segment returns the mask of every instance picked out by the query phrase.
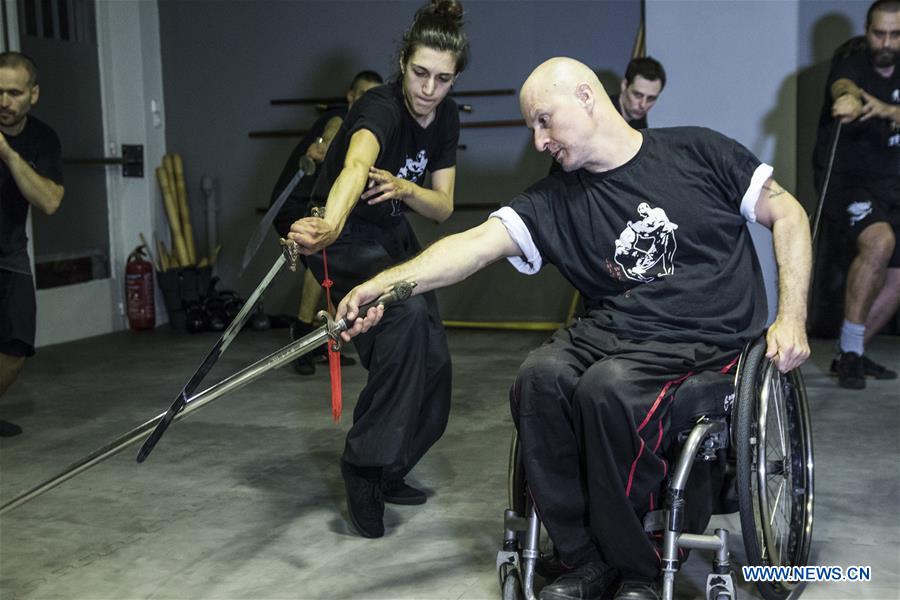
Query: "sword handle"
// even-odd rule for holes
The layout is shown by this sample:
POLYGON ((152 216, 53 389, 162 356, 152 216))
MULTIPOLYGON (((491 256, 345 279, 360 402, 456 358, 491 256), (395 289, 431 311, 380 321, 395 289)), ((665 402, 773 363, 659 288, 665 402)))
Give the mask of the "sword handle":
MULTIPOLYGON (((412 295, 412 291, 417 284, 413 282, 399 281, 394 284, 391 289, 375 300, 360 306, 357 314, 357 318, 364 318, 369 309, 381 305, 387 308, 394 303, 406 300, 412 295)), ((337 325, 338 333, 347 330, 353 323, 348 323, 346 319, 341 319, 337 325)))

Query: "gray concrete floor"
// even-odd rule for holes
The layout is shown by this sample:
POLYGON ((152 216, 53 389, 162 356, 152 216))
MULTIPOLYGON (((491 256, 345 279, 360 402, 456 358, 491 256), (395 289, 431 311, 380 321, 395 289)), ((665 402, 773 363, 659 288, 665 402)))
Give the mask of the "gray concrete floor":
MULTIPOLYGON (((140 599, 373 598, 486 599, 499 597, 494 562, 501 537, 510 424, 506 391, 523 356, 545 336, 540 333, 450 331, 455 364, 454 405, 447 433, 411 474, 411 481, 429 491, 428 503, 418 507, 387 506, 385 538, 370 541, 353 535, 346 524, 343 491, 337 462, 364 371, 358 366, 344 369, 345 418, 337 426, 330 421, 328 382, 324 371, 305 379, 284 368, 176 422, 146 463, 136 465, 134 447, 0 517, 0 596, 4 598, 140 599)), ((0 501, 5 502, 165 409, 216 339, 212 334, 189 336, 161 329, 150 333, 125 332, 42 349, 2 401, 0 415, 23 425, 25 434, 0 440, 0 501)), ((832 342, 817 341, 805 374, 813 409, 816 459, 816 512, 812 562, 821 565, 870 565, 874 579, 866 584, 810 583, 803 598, 898 598, 900 560, 900 386, 897 381, 871 382, 863 393, 839 390, 827 373, 832 342)), ((206 380, 211 384, 283 344, 285 330, 242 333, 206 380)), ((708 562, 699 552, 686 563, 678 586, 679 598, 700 598, 708 562)), ((869 348, 872 356, 897 368, 900 361, 900 337, 881 337, 869 348)), ((712 525, 739 531, 736 516, 716 517, 712 525)), ((739 534, 734 536, 735 558, 743 560, 739 534)), ((754 587, 744 585, 745 596, 757 597, 754 587)))

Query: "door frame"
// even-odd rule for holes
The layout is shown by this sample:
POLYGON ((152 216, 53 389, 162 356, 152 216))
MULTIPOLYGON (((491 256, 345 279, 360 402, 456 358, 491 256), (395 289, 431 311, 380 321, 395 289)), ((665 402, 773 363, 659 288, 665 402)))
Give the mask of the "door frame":
MULTIPOLYGON (((105 166, 106 175, 110 278, 54 288, 36 290, 38 316, 36 338, 37 347, 100 335, 127 328, 124 301, 124 270, 128 255, 139 243, 140 232, 149 240, 156 231, 165 231, 161 205, 152 177, 152 165, 166 152, 158 4, 156 0, 143 0, 139 2, 107 2, 95 0, 99 72, 104 146, 106 157, 119 157, 122 144, 142 144, 147 162, 144 178, 123 178, 120 166, 105 166)), ((18 0, 1 0, 6 10, 6 28, 10 49, 20 49, 18 0)), ((157 325, 167 320, 158 289, 156 295, 157 325)), ((34 273, 31 216, 26 223, 31 264, 34 273)))

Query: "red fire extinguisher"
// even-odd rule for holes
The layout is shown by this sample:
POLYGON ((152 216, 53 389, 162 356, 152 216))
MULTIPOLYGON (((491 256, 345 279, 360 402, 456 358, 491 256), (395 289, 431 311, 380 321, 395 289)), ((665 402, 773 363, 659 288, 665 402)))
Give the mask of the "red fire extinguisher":
POLYGON ((134 250, 127 258, 125 280, 126 307, 129 325, 133 330, 154 329, 155 323, 153 267, 151 262, 147 260, 147 248, 142 244, 134 250))

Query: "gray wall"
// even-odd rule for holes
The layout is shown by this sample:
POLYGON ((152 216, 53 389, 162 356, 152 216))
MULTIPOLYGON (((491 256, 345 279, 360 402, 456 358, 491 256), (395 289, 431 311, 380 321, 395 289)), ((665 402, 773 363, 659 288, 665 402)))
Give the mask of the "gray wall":
MULTIPOLYGON (((222 207, 219 217, 220 236, 224 241, 220 270, 224 285, 248 294, 276 256, 274 234, 239 282, 236 274, 244 246, 259 218, 255 208, 267 205, 271 187, 296 140, 248 139, 248 131, 302 127, 316 117, 309 108, 269 106, 270 98, 341 95, 350 77, 361 68, 375 68, 385 75, 394 72, 397 43, 421 2, 399 1, 190 1, 160 0, 160 29, 165 93, 167 146, 170 152, 180 152, 184 158, 198 247, 205 247, 199 181, 203 173, 213 175, 222 207)), ((602 70, 620 75, 630 56, 639 17, 639 3, 629 2, 470 1, 464 3, 473 59, 455 87, 460 90, 518 87, 534 66, 552 55, 570 55, 602 70)), ((572 292, 553 271, 534 278, 519 276, 505 263, 497 264, 464 285, 440 292, 444 316, 449 319, 502 320, 562 320, 572 292)), ((458 155, 457 204, 508 202, 516 192, 546 173, 550 160, 534 151, 527 128, 462 130, 461 143, 469 147, 458 155)), ((516 97, 466 99, 475 109, 462 120, 520 119, 516 97)), ((415 223, 423 242, 479 223, 488 212, 461 209, 441 227, 422 222, 415 223)), ((267 312, 293 312, 296 308, 296 284, 283 277, 267 299, 267 312)), ((160 157, 147 157, 151 169, 160 157)))

